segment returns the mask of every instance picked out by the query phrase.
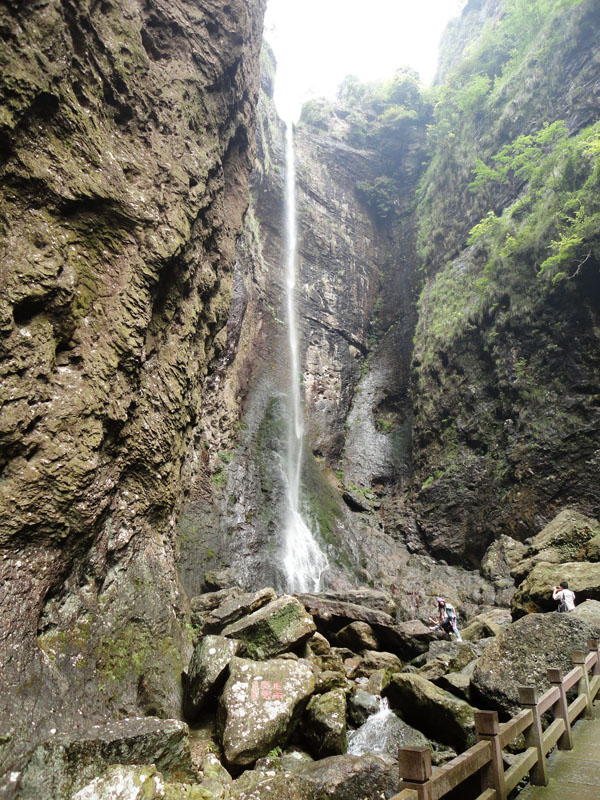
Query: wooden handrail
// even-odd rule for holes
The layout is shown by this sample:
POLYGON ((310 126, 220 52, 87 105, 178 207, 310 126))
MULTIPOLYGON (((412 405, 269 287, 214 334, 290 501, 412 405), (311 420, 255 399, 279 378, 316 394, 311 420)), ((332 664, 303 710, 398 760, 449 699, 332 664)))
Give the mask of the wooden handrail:
POLYGON ((517 716, 507 722, 500 725, 500 744, 503 749, 515 739, 528 727, 532 724, 533 719, 532 712, 527 709, 520 711, 517 716))
POLYGON ((518 687, 523 709, 508 722, 500 724, 496 712, 476 711, 475 716, 478 743, 439 768, 432 770, 430 749, 417 747, 399 749, 399 758, 401 790, 392 800, 440 800, 470 777, 479 773, 483 792, 475 800, 506 800, 509 794, 528 772, 532 783, 546 785, 548 781, 546 755, 556 744, 561 749, 572 749, 571 725, 583 713, 590 714, 593 700, 600 691, 600 660, 598 640, 589 640, 587 654, 581 650, 573 654, 574 667, 564 678, 560 669, 548 669, 548 676, 551 686, 540 698, 535 687, 518 687), (523 733, 527 748, 506 771, 503 766, 502 750, 523 733), (543 732, 541 718, 550 709, 555 720, 543 732), (578 687, 578 697, 571 704, 567 705, 566 692, 574 686, 578 687))
POLYGON ((542 696, 539 701, 539 710, 540 714, 544 714, 548 710, 559 700, 559 691, 557 687, 552 687, 545 692, 542 696))
POLYGON ((583 673, 581 667, 574 667, 565 677, 563 683, 566 692, 568 691, 580 681, 583 673))
POLYGON ((442 798, 472 775, 476 773, 491 760, 491 743, 484 741, 478 743, 439 768, 432 776, 431 780, 432 788, 431 794, 432 800, 438 800, 442 798))

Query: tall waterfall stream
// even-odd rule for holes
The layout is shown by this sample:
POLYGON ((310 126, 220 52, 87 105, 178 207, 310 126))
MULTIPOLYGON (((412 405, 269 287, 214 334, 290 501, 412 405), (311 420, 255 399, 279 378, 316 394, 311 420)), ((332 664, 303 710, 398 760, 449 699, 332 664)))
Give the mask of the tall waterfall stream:
POLYGON ((300 504, 300 492, 303 460, 304 432, 303 412, 300 385, 299 344, 296 305, 297 236, 296 211, 296 175, 292 120, 287 120, 286 127, 285 224, 286 230, 286 292, 288 337, 290 365, 289 417, 286 468, 287 504, 283 546, 283 565, 286 578, 286 590, 294 592, 319 591, 321 576, 328 565, 326 556, 322 551, 301 513, 300 504))

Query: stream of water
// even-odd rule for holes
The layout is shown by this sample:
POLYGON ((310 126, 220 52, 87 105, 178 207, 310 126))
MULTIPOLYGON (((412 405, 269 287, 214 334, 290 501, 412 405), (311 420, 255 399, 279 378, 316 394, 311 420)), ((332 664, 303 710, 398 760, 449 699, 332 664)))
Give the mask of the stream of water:
POLYGON ((389 707, 387 699, 382 698, 377 713, 370 716, 367 720, 358 730, 350 732, 348 736, 348 753, 354 755, 363 755, 369 753, 379 753, 388 752, 389 722, 393 714, 389 707))
POLYGON ((300 383, 299 344, 296 303, 297 239, 296 204, 296 172, 292 122, 288 119, 286 126, 285 224, 286 240, 286 293, 288 338, 290 365, 289 416, 286 469, 287 505, 283 544, 284 548, 283 561, 287 591, 296 592, 319 591, 321 576, 328 565, 327 559, 302 515, 300 504, 300 492, 303 460, 304 432, 303 412, 300 383))

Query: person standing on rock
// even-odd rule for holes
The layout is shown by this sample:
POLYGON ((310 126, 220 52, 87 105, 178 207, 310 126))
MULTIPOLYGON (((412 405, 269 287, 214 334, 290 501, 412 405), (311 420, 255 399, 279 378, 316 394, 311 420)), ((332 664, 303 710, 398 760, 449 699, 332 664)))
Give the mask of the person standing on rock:
POLYGON ((553 587, 553 600, 558 601, 558 606, 557 610, 560 612, 568 612, 573 610, 575 606, 575 593, 568 588, 568 581, 562 581, 559 586, 553 587))
POLYGON ((458 642, 462 642, 462 638, 457 626, 457 618, 455 609, 450 603, 446 602, 444 598, 437 597, 437 607, 439 618, 437 622, 434 617, 429 617, 430 629, 433 630, 442 627, 444 631, 450 635, 454 633, 458 642))

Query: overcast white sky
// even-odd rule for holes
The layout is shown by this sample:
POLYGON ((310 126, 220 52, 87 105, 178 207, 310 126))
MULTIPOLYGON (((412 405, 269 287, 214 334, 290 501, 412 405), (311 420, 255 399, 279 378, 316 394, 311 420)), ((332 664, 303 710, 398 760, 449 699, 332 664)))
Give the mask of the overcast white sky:
POLYGON ((449 19, 458 15, 467 0, 268 0, 264 34, 275 51, 278 64, 276 90, 276 102, 280 115, 286 118, 298 116, 301 104, 307 99, 320 96, 335 97, 337 87, 346 75, 353 74, 364 80, 388 78, 401 66, 409 65, 418 71, 424 83, 429 84, 434 76, 440 37, 449 19))

